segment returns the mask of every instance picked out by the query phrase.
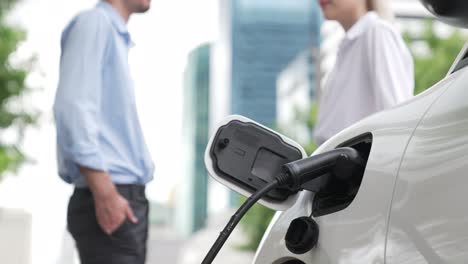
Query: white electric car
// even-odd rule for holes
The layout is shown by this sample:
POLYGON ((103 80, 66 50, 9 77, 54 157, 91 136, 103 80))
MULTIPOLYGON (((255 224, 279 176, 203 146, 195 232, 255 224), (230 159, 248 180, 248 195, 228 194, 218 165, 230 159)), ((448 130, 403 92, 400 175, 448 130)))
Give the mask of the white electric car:
MULTIPOLYGON (((446 78, 428 90, 409 101, 392 109, 378 113, 343 131, 321 146, 311 158, 341 148, 352 148, 358 152, 363 161, 362 166, 345 177, 335 177, 337 168, 322 171, 322 176, 310 180, 294 192, 280 189, 261 200, 263 204, 278 211, 265 234, 254 261, 257 264, 315 264, 351 264, 356 263, 419 264, 468 263, 468 66, 468 45, 465 45, 446 78)), ((303 149, 292 141, 276 133, 267 140, 263 140, 263 133, 275 133, 250 120, 236 116, 227 119, 220 127, 226 130, 213 136, 206 154, 207 169, 217 180, 244 195, 250 195, 259 189, 281 171, 274 164, 284 163, 305 158, 303 149), (246 124, 254 124, 265 131, 260 133, 239 129, 246 124), (228 148, 231 143, 232 156, 221 154, 228 148), (234 122, 238 122, 237 127, 228 128, 234 122), (250 163, 242 163, 251 155, 250 163), (243 166, 246 170, 237 170, 243 166)), ((468 0, 424 0, 424 5, 442 20, 458 26, 468 26, 468 0)))

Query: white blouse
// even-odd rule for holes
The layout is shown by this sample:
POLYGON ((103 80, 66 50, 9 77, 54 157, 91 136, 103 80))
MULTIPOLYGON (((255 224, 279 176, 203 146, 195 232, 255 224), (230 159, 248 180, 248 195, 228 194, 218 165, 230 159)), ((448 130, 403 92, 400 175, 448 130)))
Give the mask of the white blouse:
POLYGON ((362 119, 374 113, 394 106, 412 97, 414 92, 414 65, 411 55, 400 34, 388 23, 382 19, 374 12, 369 12, 364 16, 347 32, 338 52, 336 63, 327 83, 323 94, 320 100, 318 121, 315 130, 315 141, 320 145, 342 130, 362 119))

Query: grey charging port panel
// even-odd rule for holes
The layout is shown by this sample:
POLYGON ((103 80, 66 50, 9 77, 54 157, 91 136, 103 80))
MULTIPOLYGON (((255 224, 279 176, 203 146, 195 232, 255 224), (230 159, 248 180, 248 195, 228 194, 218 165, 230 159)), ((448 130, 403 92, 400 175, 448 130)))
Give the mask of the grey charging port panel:
MULTIPOLYGON (((213 161, 213 165, 214 169, 218 175, 228 181, 241 185, 244 189, 252 191, 259 190, 275 179, 281 172, 281 167, 285 164, 302 158, 302 154, 300 150, 284 141, 280 136, 256 124, 234 120, 223 126, 217 132, 210 150, 210 155, 213 161)), ((292 194, 290 190, 278 188, 269 192, 264 199, 276 202, 284 201, 292 194)))

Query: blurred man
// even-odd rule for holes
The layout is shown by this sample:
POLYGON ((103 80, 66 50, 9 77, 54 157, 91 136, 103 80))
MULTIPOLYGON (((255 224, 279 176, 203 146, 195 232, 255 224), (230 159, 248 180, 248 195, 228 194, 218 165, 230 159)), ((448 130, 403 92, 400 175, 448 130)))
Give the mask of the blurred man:
POLYGON ((57 133, 57 145, 59 174, 63 180, 74 185, 75 189, 69 202, 68 215, 68 228, 76 242, 82 264, 144 264, 146 256, 146 246, 148 231, 148 202, 145 195, 145 185, 152 179, 154 166, 144 141, 135 106, 134 89, 127 58, 129 49, 133 44, 126 25, 131 14, 146 12, 150 6, 150 0, 108 0, 99 2, 94 9, 83 12, 76 16, 63 32, 61 44, 62 50, 59 82, 54 105, 57 133))

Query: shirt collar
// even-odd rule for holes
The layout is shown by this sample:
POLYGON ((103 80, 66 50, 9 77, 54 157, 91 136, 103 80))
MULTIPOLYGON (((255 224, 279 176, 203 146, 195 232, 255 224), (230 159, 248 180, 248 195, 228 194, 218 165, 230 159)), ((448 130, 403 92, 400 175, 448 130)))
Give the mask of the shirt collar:
POLYGON ((107 2, 103 0, 102 0, 97 4, 97 8, 99 8, 103 10, 108 16, 112 23, 114 27, 121 35, 125 40, 126 41, 128 46, 130 47, 134 46, 134 44, 132 40, 126 24, 123 18, 122 17, 112 5, 107 2))
POLYGON ((358 37, 365 32, 368 27, 373 24, 373 22, 377 20, 378 16, 376 12, 372 11, 370 11, 365 15, 358 20, 348 31, 346 34, 345 38, 349 40, 352 40, 358 37))

